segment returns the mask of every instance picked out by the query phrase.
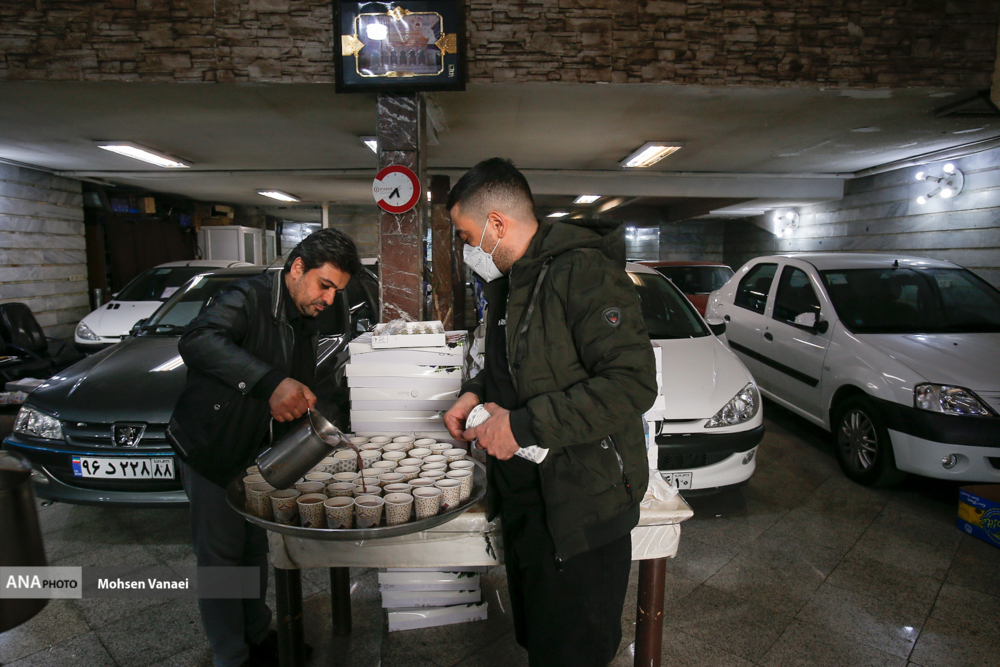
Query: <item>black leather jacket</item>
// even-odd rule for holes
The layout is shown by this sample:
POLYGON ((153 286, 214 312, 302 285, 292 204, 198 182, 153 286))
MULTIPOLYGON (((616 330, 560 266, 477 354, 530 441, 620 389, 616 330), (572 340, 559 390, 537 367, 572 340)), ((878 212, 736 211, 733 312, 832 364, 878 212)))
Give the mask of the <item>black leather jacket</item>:
MULTIPOLYGON (((294 332, 287 319, 282 290, 283 270, 235 281, 217 295, 214 302, 190 323, 177 347, 187 369, 187 379, 167 429, 168 439, 180 458, 200 475, 223 487, 242 473, 255 457, 267 434, 270 415, 267 399, 255 399, 250 393, 255 384, 271 370, 276 369, 290 375, 294 332)), ((317 336, 312 335, 312 359, 306 362, 315 365, 317 336)))

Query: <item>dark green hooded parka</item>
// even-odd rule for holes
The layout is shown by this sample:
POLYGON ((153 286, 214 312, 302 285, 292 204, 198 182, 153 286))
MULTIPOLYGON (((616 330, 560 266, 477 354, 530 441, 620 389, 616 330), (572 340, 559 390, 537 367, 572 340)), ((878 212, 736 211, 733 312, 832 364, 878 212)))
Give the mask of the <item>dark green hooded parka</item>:
MULTIPOLYGON (((521 407, 510 414, 512 423, 529 421, 538 445, 550 451, 538 468, 547 521, 559 562, 603 545, 630 532, 638 521, 639 505, 649 482, 642 414, 651 407, 657 394, 655 361, 635 288, 625 270, 624 226, 599 220, 577 220, 569 222, 541 223, 524 256, 511 269, 507 314, 507 358, 521 407)), ((487 368, 462 388, 483 398, 487 368)), ((493 489, 489 495, 489 518, 498 515, 500 498, 493 489)))

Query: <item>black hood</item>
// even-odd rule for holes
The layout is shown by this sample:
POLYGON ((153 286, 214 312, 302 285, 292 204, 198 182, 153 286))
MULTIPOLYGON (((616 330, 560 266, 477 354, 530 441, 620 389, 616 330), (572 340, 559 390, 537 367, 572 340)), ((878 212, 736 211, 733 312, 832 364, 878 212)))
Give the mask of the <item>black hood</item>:
POLYGON ((594 248, 600 250, 624 270, 626 263, 626 256, 624 238, 624 222, 595 219, 579 219, 552 223, 544 221, 539 222, 539 227, 529 246, 524 258, 531 262, 540 262, 549 257, 554 257, 569 251, 582 248, 594 248))
POLYGON ((186 368, 182 363, 171 370, 152 371, 174 360, 180 362, 177 346, 179 337, 137 337, 133 336, 83 360, 54 376, 30 394, 26 403, 62 420, 89 422, 139 421, 166 424, 185 382, 186 368))

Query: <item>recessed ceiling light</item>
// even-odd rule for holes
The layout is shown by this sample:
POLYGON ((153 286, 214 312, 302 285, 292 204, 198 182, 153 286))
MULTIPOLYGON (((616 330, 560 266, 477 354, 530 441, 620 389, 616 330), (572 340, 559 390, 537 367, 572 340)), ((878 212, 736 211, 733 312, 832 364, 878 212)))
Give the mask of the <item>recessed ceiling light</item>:
POLYGON ((369 148, 374 152, 378 154, 378 140, 376 136, 362 136, 358 138, 369 148))
POLYGON ((671 154, 681 149, 683 144, 676 142, 647 142, 623 160, 620 164, 626 168, 643 168, 651 166, 671 154))
POLYGON ((96 144, 99 148, 164 168, 187 168, 191 165, 172 156, 142 146, 132 142, 123 142, 101 141, 96 144))
POLYGON ((549 213, 547 217, 552 218, 561 218, 566 216, 569 215, 569 212, 563 211, 559 211, 557 212, 549 213))
POLYGON ((583 195, 576 198, 573 203, 576 204, 591 204, 600 199, 601 195, 583 195))
POLYGON ((285 202, 299 202, 300 199, 290 194, 275 190, 258 190, 257 192, 259 195, 285 202))

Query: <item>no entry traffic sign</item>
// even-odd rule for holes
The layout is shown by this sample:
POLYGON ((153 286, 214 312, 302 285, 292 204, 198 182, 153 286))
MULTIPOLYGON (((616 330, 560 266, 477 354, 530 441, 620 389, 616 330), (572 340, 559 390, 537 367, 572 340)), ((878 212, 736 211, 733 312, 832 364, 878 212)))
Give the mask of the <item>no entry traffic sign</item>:
POLYGON ((419 180, 413 171, 403 166, 394 165, 385 168, 380 171, 373 182, 372 190, 375 201, 383 210, 395 214, 405 213, 414 207, 419 200, 421 192, 419 180))

